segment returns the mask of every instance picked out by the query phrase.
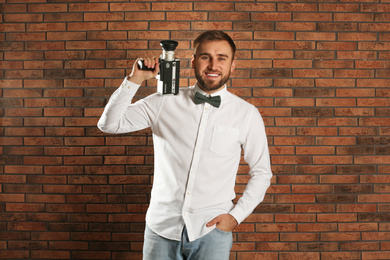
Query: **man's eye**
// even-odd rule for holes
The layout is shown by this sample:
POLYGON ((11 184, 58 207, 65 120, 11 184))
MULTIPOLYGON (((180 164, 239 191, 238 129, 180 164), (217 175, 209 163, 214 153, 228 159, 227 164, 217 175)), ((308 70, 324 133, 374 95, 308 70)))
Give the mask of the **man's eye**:
POLYGON ((209 58, 206 56, 202 56, 201 59, 206 60, 209 58))

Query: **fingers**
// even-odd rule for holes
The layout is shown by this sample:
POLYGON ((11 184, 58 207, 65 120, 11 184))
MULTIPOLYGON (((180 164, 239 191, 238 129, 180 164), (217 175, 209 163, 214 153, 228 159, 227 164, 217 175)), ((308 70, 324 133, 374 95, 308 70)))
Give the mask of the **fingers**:
POLYGON ((133 68, 129 78, 128 79, 132 82, 138 84, 142 84, 143 81, 153 78, 155 78, 159 72, 159 62, 158 58, 153 57, 151 58, 143 58, 145 67, 151 68, 154 70, 150 71, 144 70, 140 70, 138 67, 138 63, 141 58, 138 58, 135 62, 133 66, 133 68))
POLYGON ((220 220, 220 217, 218 216, 216 217, 206 224, 207 227, 210 227, 217 224, 220 220))
POLYGON ((144 62, 144 65, 149 68, 153 69, 157 68, 155 67, 158 66, 158 59, 154 57, 150 58, 142 58, 144 62))
POLYGON ((207 227, 212 227, 210 226, 216 225, 220 230, 227 231, 232 231, 238 224, 236 220, 232 215, 228 214, 223 214, 216 217, 206 224, 207 227))

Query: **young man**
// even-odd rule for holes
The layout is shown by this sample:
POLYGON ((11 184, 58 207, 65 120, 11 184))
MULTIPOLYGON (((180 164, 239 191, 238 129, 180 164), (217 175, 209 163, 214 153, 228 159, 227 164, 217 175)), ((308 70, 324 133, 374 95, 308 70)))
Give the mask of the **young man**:
POLYGON ((232 230, 248 216, 263 199, 272 177, 267 141, 263 121, 257 108, 227 91, 226 83, 235 67, 235 44, 226 33, 219 31, 206 31, 198 36, 194 43, 195 52, 192 58, 192 67, 195 72, 197 82, 195 86, 180 89, 179 94, 175 96, 154 94, 131 104, 133 97, 143 81, 154 77, 159 73, 158 58, 144 58, 145 65, 154 71, 142 71, 138 69, 135 62, 132 73, 112 95, 98 123, 99 129, 107 133, 127 133, 151 127, 153 134, 155 165, 153 185, 150 204, 147 213, 144 246, 144 260, 181 259, 228 260, 232 242, 232 230), (244 158, 250 167, 249 180, 243 195, 234 207, 232 201, 235 197, 234 187, 242 149, 244 150, 244 158))

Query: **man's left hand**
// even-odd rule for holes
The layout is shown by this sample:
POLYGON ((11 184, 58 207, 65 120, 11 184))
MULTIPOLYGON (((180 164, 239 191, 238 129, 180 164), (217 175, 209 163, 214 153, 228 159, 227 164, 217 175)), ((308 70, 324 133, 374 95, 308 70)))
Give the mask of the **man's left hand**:
POLYGON ((214 225, 220 230, 228 232, 232 231, 238 224, 238 223, 235 218, 232 215, 228 214, 223 214, 216 217, 206 224, 207 227, 210 227, 214 225))

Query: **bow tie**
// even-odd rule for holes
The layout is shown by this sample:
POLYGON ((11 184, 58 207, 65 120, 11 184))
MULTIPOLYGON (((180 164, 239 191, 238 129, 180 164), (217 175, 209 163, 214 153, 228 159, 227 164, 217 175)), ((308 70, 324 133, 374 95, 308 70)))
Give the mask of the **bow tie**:
POLYGON ((198 92, 196 92, 195 97, 195 104, 201 104, 206 102, 213 106, 217 108, 219 107, 221 102, 221 98, 220 96, 216 96, 210 97, 205 96, 198 92))

